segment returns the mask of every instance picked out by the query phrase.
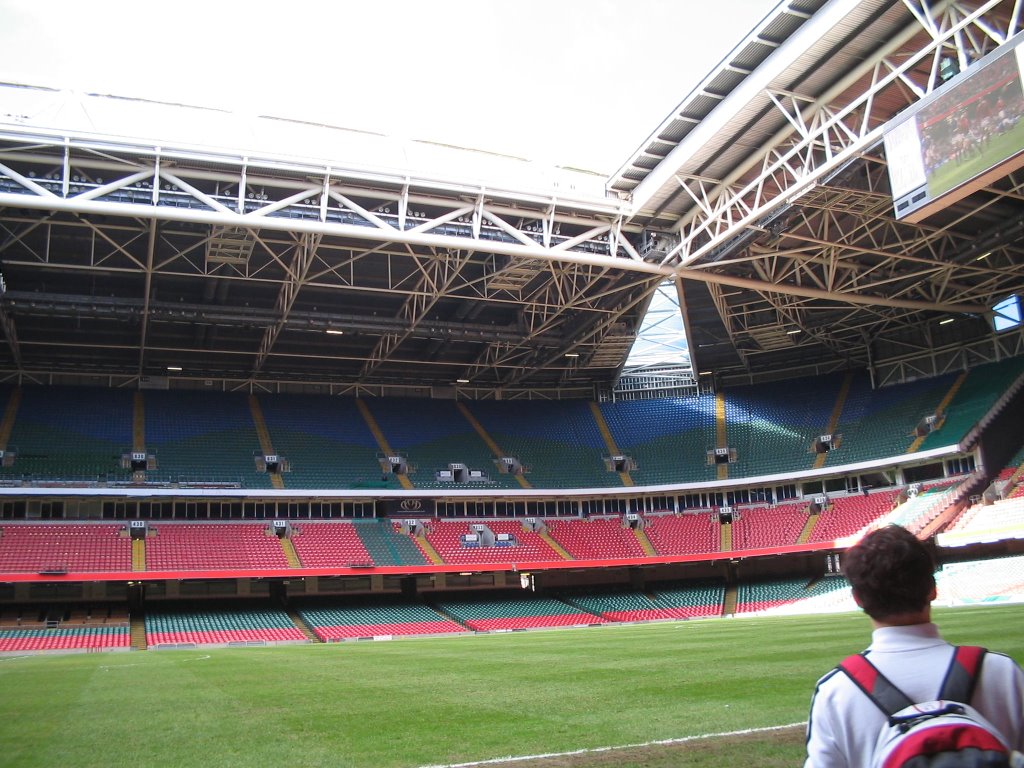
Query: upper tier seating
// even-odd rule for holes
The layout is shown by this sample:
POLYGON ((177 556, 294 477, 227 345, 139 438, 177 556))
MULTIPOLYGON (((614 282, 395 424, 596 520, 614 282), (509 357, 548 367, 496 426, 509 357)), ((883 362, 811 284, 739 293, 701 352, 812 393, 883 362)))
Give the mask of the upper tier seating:
POLYGON ((952 374, 876 389, 871 389, 871 383, 865 373, 855 377, 834 433, 842 438, 838 449, 827 452, 826 466, 835 466, 904 454, 915 441, 914 430, 926 416, 933 414, 956 380, 957 374, 952 374))
POLYGON ((449 401, 397 398, 382 398, 367 402, 368 407, 392 450, 406 457, 415 470, 409 477, 416 488, 470 488, 519 487, 513 476, 499 472, 495 463, 497 458, 454 403, 449 401), (452 463, 465 465, 468 471, 479 471, 488 479, 478 481, 453 482, 436 479, 437 470, 447 470, 452 463))
POLYGON ((373 564, 373 559, 356 530, 356 526, 347 521, 303 521, 293 524, 291 539, 303 567, 310 568, 324 568, 342 566, 373 564))
MULTIPOLYGON (((261 395, 258 402, 271 446, 290 466, 281 476, 286 487, 309 489, 375 488, 396 489, 406 478, 415 488, 519 489, 520 481, 539 489, 596 488, 716 481, 719 467, 707 463, 707 451, 723 441, 736 451, 736 461, 728 465, 729 479, 798 473, 812 468, 820 458, 829 467, 902 456, 909 451, 956 445, 1021 378, 1024 356, 973 369, 954 393, 959 373, 874 389, 866 373, 844 374, 725 389, 721 395, 726 419, 720 440, 715 396, 599 403, 599 420, 586 400, 501 400, 461 401, 375 397, 364 401, 390 452, 405 457, 416 471, 401 479, 378 464, 383 450, 355 399, 312 395, 261 395), (457 462, 482 476, 456 483, 437 479, 436 472, 457 462), (914 432, 925 417, 936 413, 951 394, 940 428, 919 440, 914 432), (499 453, 519 460, 526 470, 522 478, 498 471, 499 453), (814 438, 830 429, 838 444, 822 456, 812 452, 814 438), (626 479, 607 460, 613 452, 630 457, 635 463, 626 479)), ((0 400, 7 404, 20 392, 8 447, 18 451, 12 466, 0 467, 0 482, 128 481, 131 473, 120 468, 120 455, 133 447, 133 392, 114 389, 28 386, 18 390, 0 387, 0 400)), ((143 400, 145 448, 156 456, 157 468, 144 473, 147 481, 227 484, 259 489, 272 487, 272 476, 258 470, 255 458, 264 448, 248 394, 202 390, 145 390, 143 400)))
POLYGON ((819 378, 763 384, 727 390, 724 395, 727 424, 727 443, 738 452, 736 462, 729 467, 730 477, 766 475, 811 469, 816 455, 810 449, 816 437, 829 431, 829 422, 843 383, 843 376, 824 376, 819 378))
POLYGON ((808 519, 807 502, 774 506, 762 506, 739 508, 733 517, 732 534, 732 549, 739 550, 787 546, 798 544, 798 539, 808 519))
POLYGON ((37 573, 43 571, 91 572, 98 571, 132 571, 131 540, 124 534, 123 526, 106 524, 14 523, 4 521, 0 527, 0 572, 15 573, 37 573))
POLYGON ((940 428, 928 434, 920 446, 920 451, 958 443, 993 407, 1002 394, 1007 392, 1024 373, 1024 358, 1013 358, 999 363, 983 365, 971 370, 942 415, 943 420, 940 428))
POLYGON ((254 424, 247 394, 178 390, 166 391, 152 390, 145 393, 145 436, 147 449, 156 453, 157 469, 147 473, 148 479, 199 482, 216 482, 237 483, 243 487, 271 488, 270 475, 257 471, 254 453, 261 453, 261 444, 254 424))
POLYGON ((556 542, 576 560, 609 559, 622 559, 644 557, 645 553, 633 530, 623 527, 623 520, 620 516, 615 518, 567 519, 551 520, 547 522, 548 532, 552 539, 556 542))
MULTIPOLYGON (((126 390, 66 387, 26 387, 21 390, 21 398, 7 448, 17 448, 17 456, 12 466, 0 466, 0 478, 15 478, 85 482, 127 480, 131 472, 120 467, 121 454, 132 448, 132 393, 126 390)), ((5 387, 0 393, 0 414, 7 405, 14 390, 5 387)))
POLYGON ((475 401, 467 407, 496 444, 509 455, 517 458, 528 471, 524 478, 534 487, 543 488, 592 487, 615 487, 623 485, 618 474, 606 468, 603 458, 608 455, 608 450, 588 402, 579 400, 549 401, 532 400, 511 402, 475 401))
POLYGON ((155 533, 146 539, 147 570, 152 571, 240 569, 287 569, 289 566, 279 539, 268 533, 268 524, 254 523, 230 524, 195 524, 162 522, 150 527, 155 533))
POLYGON ((706 463, 706 451, 716 446, 715 399, 713 395, 702 395, 694 398, 672 398, 604 403, 600 405, 601 412, 620 452, 633 458, 638 467, 629 474, 637 484, 658 484, 713 480, 717 477, 716 468, 706 463))
POLYGON ((394 475, 383 476, 378 460, 380 449, 369 427, 352 398, 309 395, 261 395, 259 401, 274 451, 288 461, 289 469, 283 476, 287 488, 400 488, 394 475))
POLYGON ((678 516, 670 515, 648 517, 645 532, 658 555, 684 555, 716 552, 721 550, 720 524, 707 510, 687 512, 678 516))
POLYGON ((520 521, 488 519, 477 521, 455 520, 434 520, 427 524, 426 539, 446 564, 459 564, 556 561, 563 559, 539 534, 525 529, 520 521), (467 547, 463 545, 461 536, 471 533, 470 525, 476 522, 484 524, 495 534, 508 534, 515 537, 516 545, 480 546, 467 547))
POLYGON ((887 490, 859 496, 853 495, 831 499, 828 508, 820 512, 818 520, 809 538, 809 542, 820 542, 833 541, 856 534, 883 517, 891 511, 898 495, 899 490, 887 490))

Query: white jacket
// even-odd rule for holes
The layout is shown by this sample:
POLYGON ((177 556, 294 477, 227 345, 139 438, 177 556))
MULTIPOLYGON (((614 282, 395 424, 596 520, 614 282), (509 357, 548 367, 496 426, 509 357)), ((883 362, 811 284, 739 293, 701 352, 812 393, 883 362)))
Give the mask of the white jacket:
MULTIPOLYGON (((818 681, 812 700, 807 730, 807 757, 804 768, 869 768, 871 756, 879 732, 887 718, 845 673, 833 670, 818 681)), ((879 628, 874 631, 867 653, 872 664, 914 702, 936 699, 953 654, 953 646, 941 638, 935 624, 927 624, 879 628)), ((989 651, 984 660, 971 704, 999 730, 1008 746, 1024 752, 1024 671, 1009 656, 989 651)))

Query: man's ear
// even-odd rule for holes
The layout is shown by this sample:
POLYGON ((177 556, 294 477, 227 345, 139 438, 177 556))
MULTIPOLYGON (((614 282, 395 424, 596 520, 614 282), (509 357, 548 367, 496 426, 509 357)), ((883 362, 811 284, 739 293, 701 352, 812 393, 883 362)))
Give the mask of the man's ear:
POLYGON ((858 607, 863 608, 863 604, 857 592, 852 590, 852 596, 855 602, 858 607))

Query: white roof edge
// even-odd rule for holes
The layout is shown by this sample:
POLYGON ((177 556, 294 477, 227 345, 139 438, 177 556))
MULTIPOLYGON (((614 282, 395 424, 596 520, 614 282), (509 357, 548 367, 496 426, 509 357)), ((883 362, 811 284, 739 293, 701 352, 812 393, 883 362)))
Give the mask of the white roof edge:
POLYGON ((618 199, 607 195, 604 175, 532 161, 483 149, 467 148, 430 140, 404 139, 363 130, 268 115, 244 115, 219 109, 112 95, 53 89, 45 86, 0 82, 0 125, 14 132, 73 136, 77 138, 138 144, 215 155, 220 153, 258 160, 347 169, 447 185, 467 186, 490 191, 511 190, 554 198, 621 208, 618 199), (127 123, 136 130, 124 130, 127 123))

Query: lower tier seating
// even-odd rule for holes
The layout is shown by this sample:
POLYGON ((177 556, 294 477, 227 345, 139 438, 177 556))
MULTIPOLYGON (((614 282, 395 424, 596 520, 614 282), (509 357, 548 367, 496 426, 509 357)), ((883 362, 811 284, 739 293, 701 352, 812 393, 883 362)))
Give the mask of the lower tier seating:
POLYGON ((215 644, 261 642, 306 642, 306 636, 294 624, 284 611, 267 608, 255 609, 236 609, 218 608, 206 610, 162 608, 148 611, 145 617, 146 640, 150 647, 168 644, 215 644))
POLYGON ((57 628, 15 629, 0 628, 0 653, 24 651, 80 650, 110 650, 130 647, 130 636, 128 627, 61 627, 57 628))
POLYGON ((326 642, 363 637, 373 637, 391 635, 418 635, 455 633, 467 631, 463 626, 421 603, 384 600, 360 600, 342 603, 319 603, 303 605, 297 609, 298 614, 320 640, 326 642))

